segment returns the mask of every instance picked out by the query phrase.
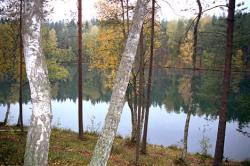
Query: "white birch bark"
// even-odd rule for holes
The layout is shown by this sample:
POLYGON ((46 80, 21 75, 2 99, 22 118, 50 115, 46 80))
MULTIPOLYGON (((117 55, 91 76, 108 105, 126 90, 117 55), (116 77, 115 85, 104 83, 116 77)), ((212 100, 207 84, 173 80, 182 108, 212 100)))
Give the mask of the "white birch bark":
POLYGON ((90 166, 106 166, 110 153, 115 135, 117 130, 121 115, 124 104, 125 95, 130 76, 135 57, 140 37, 141 28, 142 28, 145 11, 145 0, 138 0, 132 22, 132 24, 125 47, 117 74, 114 84, 113 90, 107 116, 106 115, 105 123, 103 128, 102 133, 96 145, 93 156, 90 163, 90 166))
POLYGON ((41 28, 42 6, 42 0, 26 0, 24 8, 23 27, 23 39, 24 53, 26 68, 27 77, 29 82, 31 96, 32 108, 32 113, 30 126, 28 131, 24 161, 24 166, 43 166, 47 165, 49 146, 49 142, 51 127, 51 106, 50 87, 48 77, 47 67, 45 63, 45 58, 42 52, 41 43, 41 34, 40 36, 41 28))

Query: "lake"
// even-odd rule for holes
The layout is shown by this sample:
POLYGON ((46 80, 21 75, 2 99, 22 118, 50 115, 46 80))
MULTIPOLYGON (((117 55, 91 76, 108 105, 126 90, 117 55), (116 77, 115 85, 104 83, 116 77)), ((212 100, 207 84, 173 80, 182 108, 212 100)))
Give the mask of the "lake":
MULTIPOLYGON (((156 144, 165 146, 176 145, 181 148, 184 134, 184 129, 187 113, 188 99, 192 92, 192 104, 196 107, 192 112, 189 128, 188 143, 188 152, 194 153, 201 152, 201 141, 204 138, 209 145, 208 151, 212 156, 215 150, 215 146, 218 123, 218 118, 217 113, 220 108, 220 100, 222 77, 222 73, 212 72, 203 72, 195 73, 192 77, 189 71, 156 70, 153 75, 152 98, 152 103, 150 109, 148 135, 148 142, 152 144, 156 144), (194 88, 189 89, 191 83, 194 88)), ((224 157, 231 159, 240 160, 250 159, 250 129, 249 125, 250 119, 250 74, 242 73, 232 73, 231 92, 229 98, 229 107, 225 143, 224 157)), ((101 131, 106 114, 108 109, 111 90, 106 88, 104 80, 100 73, 92 72, 85 72, 84 79, 84 90, 83 88, 84 98, 83 105, 84 129, 91 131, 101 131)), ((65 82, 52 82, 52 93, 53 97, 52 104, 53 120, 52 122, 54 127, 69 129, 78 132, 77 87, 76 72, 73 72, 71 79, 65 82)), ((6 103, 11 103, 8 124, 16 124, 18 116, 18 86, 6 81, 0 83, 0 121, 4 121, 5 113, 7 108, 6 103)), ((125 137, 129 137, 131 133, 131 112, 126 102, 118 129, 118 135, 125 137)), ((31 104, 28 96, 28 85, 26 84, 24 88, 24 124, 29 126, 29 121, 31 114, 31 104)))

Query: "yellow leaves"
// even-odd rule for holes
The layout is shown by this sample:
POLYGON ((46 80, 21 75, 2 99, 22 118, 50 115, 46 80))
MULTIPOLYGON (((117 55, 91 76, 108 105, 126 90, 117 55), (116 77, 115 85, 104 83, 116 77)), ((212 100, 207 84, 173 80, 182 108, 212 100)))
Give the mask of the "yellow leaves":
POLYGON ((122 13, 121 12, 120 8, 119 3, 114 2, 110 1, 102 0, 98 0, 96 7, 97 7, 98 15, 99 20, 112 19, 118 19, 118 17, 120 17, 122 13))
POLYGON ((203 15, 200 21, 200 28, 203 32, 206 28, 206 26, 212 23, 212 17, 207 15, 203 15))
POLYGON ((56 49, 57 47, 57 40, 56 33, 54 29, 53 29, 49 31, 49 43, 48 44, 50 45, 48 45, 50 49, 56 49))
POLYGON ((116 74, 116 70, 118 66, 120 59, 123 46, 123 36, 119 28, 119 26, 106 26, 104 27, 100 27, 100 28, 97 33, 98 34, 92 34, 92 37, 96 38, 94 39, 90 39, 90 41, 86 41, 87 43, 87 50, 91 50, 91 54, 90 61, 91 59, 90 68, 93 69, 97 69, 102 71, 106 74, 106 78, 107 84, 111 87, 116 74))
POLYGON ((193 42, 191 33, 189 33, 186 39, 180 46, 180 54, 179 56, 185 64, 191 64, 192 62, 193 46, 193 42))
POLYGON ((244 64, 243 59, 244 58, 243 55, 243 51, 240 49, 236 51, 236 55, 234 56, 233 57, 233 66, 240 69, 243 69, 244 64))

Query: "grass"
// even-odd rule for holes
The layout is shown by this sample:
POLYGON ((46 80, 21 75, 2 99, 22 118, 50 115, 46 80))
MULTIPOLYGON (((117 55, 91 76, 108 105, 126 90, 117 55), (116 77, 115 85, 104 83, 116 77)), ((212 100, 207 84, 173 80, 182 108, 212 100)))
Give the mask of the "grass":
MULTIPOLYGON (((77 133, 67 130, 57 129, 53 129, 51 134, 49 156, 49 166, 67 165, 74 166, 83 165, 87 165, 90 161, 97 139, 97 135, 93 133, 85 133, 85 137, 84 140, 79 140, 77 133)), ((178 165, 203 166, 212 165, 212 158, 198 154, 187 154, 187 160, 185 161, 180 160, 179 157, 181 153, 181 150, 174 146, 167 148, 162 146, 152 145, 148 145, 148 155, 140 155, 140 166, 167 166, 178 165)), ((15 131, 15 128, 7 131, 0 131, 0 165, 22 165, 24 153, 26 137, 26 133, 22 133, 19 131, 15 131)), ((128 139, 122 139, 121 137, 117 137, 114 142, 111 153, 108 163, 109 166, 130 166, 134 165, 135 155, 135 147, 128 143, 128 139)), ((235 162, 230 161, 229 163, 225 163, 225 165, 230 165, 234 166, 247 164, 247 161, 243 163, 235 162)))

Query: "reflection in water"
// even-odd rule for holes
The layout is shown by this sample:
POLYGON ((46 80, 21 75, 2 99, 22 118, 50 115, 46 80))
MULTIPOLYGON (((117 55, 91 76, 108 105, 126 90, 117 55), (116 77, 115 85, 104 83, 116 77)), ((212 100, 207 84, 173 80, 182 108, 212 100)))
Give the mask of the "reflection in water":
MULTIPOLYGON (((183 138, 183 132, 187 116, 186 112, 188 105, 185 100, 189 93, 180 92, 180 86, 186 87, 190 86, 183 82, 184 75, 190 75, 189 71, 185 73, 179 71, 176 72, 165 70, 158 70, 154 75, 152 97, 152 104, 150 110, 148 137, 149 143, 158 144, 168 146, 174 144, 180 145, 180 142, 183 138)), ((212 146, 208 151, 209 154, 213 154, 216 140, 217 126, 218 126, 217 113, 220 103, 221 73, 196 73, 194 83, 195 92, 192 99, 194 108, 192 112, 192 117, 189 123, 188 140, 188 152, 201 152, 200 142, 204 134, 203 132, 204 126, 208 126, 205 135, 209 138, 209 142, 212 146)), ((248 126, 250 119, 250 93, 250 76, 238 74, 232 76, 232 90, 230 94, 230 99, 225 145, 225 157, 242 160, 250 157, 250 139, 245 133, 250 133, 250 129, 248 126), (241 129, 243 132, 236 131, 241 129)), ((100 131, 104 121, 107 112, 111 91, 105 88, 105 84, 100 73, 89 72, 85 74, 84 89, 84 130, 93 129, 93 125, 100 123, 100 131), (90 119, 95 119, 94 123, 90 119)), ((52 84, 53 98, 52 104, 53 116, 53 125, 59 127, 78 131, 77 118, 77 114, 76 81, 73 73, 71 81, 52 84)), ((9 119, 9 123, 14 124, 17 122, 18 114, 18 100, 15 85, 4 82, 0 82, 0 101, 1 105, 0 122, 4 121, 7 108, 7 103, 12 103, 10 108, 9 119)), ((123 136, 129 136, 131 133, 131 113, 126 103, 120 122, 118 133, 123 136)), ((28 88, 25 86, 24 100, 27 104, 24 104, 24 124, 28 126, 31 113, 31 105, 29 102, 28 88)))
POLYGON ((188 146, 188 136, 189 126, 191 115, 193 108, 193 101, 194 91, 193 86, 194 72, 192 72, 191 76, 185 75, 180 79, 180 82, 178 88, 180 94, 184 101, 185 106, 184 111, 187 112, 187 115, 185 123, 184 132, 183 144, 183 148, 181 156, 181 158, 184 162, 186 159, 187 152, 188 146))
MULTIPOLYGON (((167 146, 174 144, 180 146, 180 142, 183 138, 183 129, 185 124, 186 114, 182 112, 178 113, 172 112, 168 114, 163 107, 154 106, 149 109, 151 110, 149 120, 148 137, 149 143, 167 146)), ((194 115, 190 124, 189 129, 188 152, 202 152, 199 143, 202 138, 202 130, 204 125, 209 126, 206 134, 208 137, 212 146, 209 150, 209 155, 214 153, 218 121, 218 120, 210 117, 194 115)), ((250 153, 250 143, 249 138, 236 131, 238 124, 237 122, 229 122, 227 126, 225 148, 225 157, 241 160, 246 159, 250 153)), ((77 109, 77 103, 71 100, 67 100, 63 102, 52 100, 53 121, 52 122, 53 126, 69 129, 78 132, 77 109)), ((84 101, 83 103, 85 107, 84 112, 84 130, 91 128, 91 119, 95 116, 95 124, 101 123, 100 124, 99 132, 101 128, 102 128, 108 107, 108 103, 102 102, 94 105, 89 101, 84 101)), ((131 120, 130 111, 127 104, 126 104, 122 115, 118 130, 118 134, 125 137, 131 135, 131 120)), ((11 105, 9 124, 16 123, 18 115, 18 104, 11 105)), ((31 104, 29 103, 24 105, 24 124, 28 126, 31 113, 31 104)), ((0 114, 0 121, 2 121, 5 112, 0 114)), ((6 110, 6 106, 0 106, 0 110, 6 110)), ((246 129, 249 133, 250 129, 246 129)))

